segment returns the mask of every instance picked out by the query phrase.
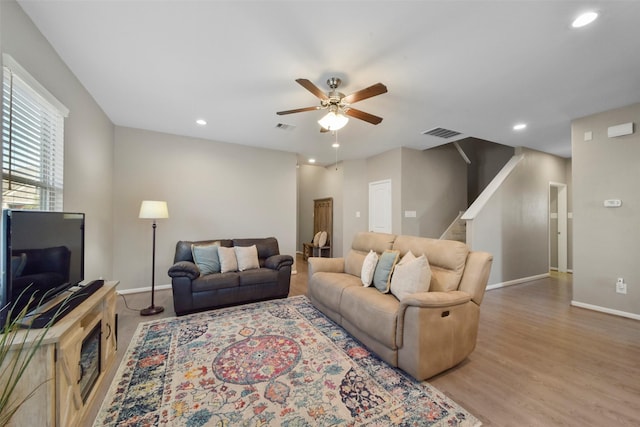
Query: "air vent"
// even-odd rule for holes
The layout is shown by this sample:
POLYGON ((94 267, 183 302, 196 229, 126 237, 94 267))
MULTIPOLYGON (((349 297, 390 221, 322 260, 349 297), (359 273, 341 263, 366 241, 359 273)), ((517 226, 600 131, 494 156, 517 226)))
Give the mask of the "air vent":
POLYGON ((433 136, 446 139, 456 136, 460 135, 462 133, 455 131, 439 127, 424 131, 421 134, 433 136))
POLYGON ((278 123, 275 127, 282 130, 292 130, 297 126, 293 125, 281 123, 278 123))

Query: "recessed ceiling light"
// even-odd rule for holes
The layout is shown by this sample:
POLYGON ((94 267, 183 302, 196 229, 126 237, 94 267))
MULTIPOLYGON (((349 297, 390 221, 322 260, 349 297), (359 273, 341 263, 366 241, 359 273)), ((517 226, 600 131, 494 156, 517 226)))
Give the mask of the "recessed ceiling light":
POLYGON ((309 163, 315 163, 316 161, 317 160, 313 158, 309 158, 309 163))
POLYGON ((513 126, 513 130, 522 130, 526 128, 528 126, 524 123, 519 123, 513 126))
POLYGON ((201 126, 203 126, 207 124, 206 120, 202 119, 198 119, 197 121, 196 119, 196 123, 201 126))
POLYGON ((335 148, 339 148, 340 146, 340 144, 336 142, 332 144, 332 147, 335 148))
POLYGON ((572 27, 574 28, 578 28, 583 27, 591 23, 598 17, 598 13, 593 11, 589 11, 578 16, 572 23, 572 27))

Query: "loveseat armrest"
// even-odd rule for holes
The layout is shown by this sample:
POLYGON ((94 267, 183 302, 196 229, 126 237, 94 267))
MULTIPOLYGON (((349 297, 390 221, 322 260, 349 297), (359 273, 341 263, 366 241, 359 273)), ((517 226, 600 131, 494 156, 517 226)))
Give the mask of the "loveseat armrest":
POLYGON ((188 261, 180 261, 171 266, 168 271, 168 275, 173 278, 180 277, 187 277, 192 280, 197 279, 200 275, 200 271, 196 264, 192 262, 188 261))
POLYGON ((344 258, 331 258, 313 257, 309 257, 308 260, 308 279, 311 279, 314 273, 321 272, 328 272, 343 273, 344 271, 345 263, 344 258))
POLYGON ((279 270, 284 267, 291 266, 293 265, 293 260, 292 256, 283 254, 279 254, 277 255, 273 255, 265 259, 264 267, 274 270, 279 270))

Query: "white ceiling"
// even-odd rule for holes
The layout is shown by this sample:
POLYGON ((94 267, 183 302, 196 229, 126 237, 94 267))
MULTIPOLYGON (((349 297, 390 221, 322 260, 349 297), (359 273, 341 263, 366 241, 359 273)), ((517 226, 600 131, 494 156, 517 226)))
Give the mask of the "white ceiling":
POLYGON ((470 136, 512 146, 525 146, 565 157, 571 157, 570 120, 640 101, 640 1, 205 1, 93 1, 22 0, 18 2, 115 124, 213 140, 294 152, 326 164, 335 161, 334 135, 320 132, 316 121, 325 113, 320 110, 278 117, 276 111, 318 105, 317 98, 293 81, 305 77, 324 90, 329 76, 342 78, 341 92, 348 94, 381 81, 390 92, 358 103, 354 107, 385 118, 377 127, 353 118, 338 134, 340 159, 364 158, 401 146, 423 149, 449 141, 420 134, 433 127, 445 127, 470 136), (597 9, 600 18, 588 27, 573 30, 569 24, 582 10, 597 9), (514 132, 511 127, 518 122, 528 123, 526 131, 514 132), (276 129, 278 122, 296 126, 291 130, 276 129), (207 119, 208 125, 201 128, 194 123, 197 118, 207 119))

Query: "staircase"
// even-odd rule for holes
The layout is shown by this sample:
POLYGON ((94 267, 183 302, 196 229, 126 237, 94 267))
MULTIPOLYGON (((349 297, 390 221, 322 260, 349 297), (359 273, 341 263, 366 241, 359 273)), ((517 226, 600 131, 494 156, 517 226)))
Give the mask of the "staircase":
POLYGON ((462 220, 461 218, 465 211, 460 211, 458 215, 450 225, 445 231, 440 238, 444 240, 453 240, 462 242, 466 244, 466 220, 462 220))

